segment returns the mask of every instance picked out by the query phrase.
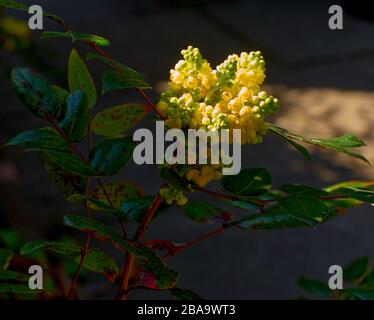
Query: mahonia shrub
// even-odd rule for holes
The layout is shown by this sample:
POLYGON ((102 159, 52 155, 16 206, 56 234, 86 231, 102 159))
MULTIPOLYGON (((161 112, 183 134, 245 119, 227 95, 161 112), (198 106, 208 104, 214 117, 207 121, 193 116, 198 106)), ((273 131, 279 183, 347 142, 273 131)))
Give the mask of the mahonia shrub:
MULTIPOLYGON (((128 131, 143 120, 150 110, 169 128, 198 129, 213 131, 240 129, 243 147, 261 143, 266 134, 274 134, 284 139, 309 160, 311 154, 302 144, 310 144, 344 153, 367 162, 355 149, 366 144, 351 133, 329 139, 313 139, 294 134, 268 122, 267 117, 278 111, 279 101, 261 88, 265 77, 265 60, 259 51, 231 55, 221 64, 213 69, 197 48, 189 47, 181 52, 183 57, 170 72, 170 81, 167 91, 161 95, 158 103, 153 103, 145 91, 152 88, 138 72, 113 59, 103 48, 111 44, 108 40, 100 36, 74 31, 59 17, 50 13, 43 13, 61 27, 63 31, 50 31, 42 33, 42 38, 66 38, 87 43, 95 51, 87 55, 86 60, 96 60, 109 66, 102 76, 102 95, 117 90, 136 90, 147 104, 132 102, 95 112, 98 96, 96 85, 84 60, 76 49, 72 49, 68 59, 67 87, 56 86, 29 68, 17 67, 11 71, 10 80, 15 93, 26 107, 36 116, 45 120, 46 127, 24 131, 8 141, 5 146, 17 146, 38 153, 48 175, 57 185, 68 202, 82 203, 83 214, 69 214, 63 217, 65 226, 87 234, 83 245, 69 237, 32 241, 22 245, 20 239, 9 230, 0 230, 0 295, 6 298, 21 298, 32 295, 44 299, 77 298, 77 286, 85 272, 93 272, 103 276, 119 289, 112 295, 119 299, 126 299, 136 289, 166 291, 180 299, 202 299, 199 295, 188 289, 178 287, 179 273, 169 267, 168 262, 173 256, 210 237, 229 230, 270 230, 290 228, 314 227, 338 216, 347 209, 369 203, 374 203, 373 181, 348 181, 320 189, 295 183, 273 188, 270 173, 264 168, 245 168, 236 175, 221 176, 223 163, 159 165, 161 185, 158 194, 145 195, 137 182, 127 181, 103 183, 101 179, 117 175, 128 163, 136 145, 128 131), (185 243, 175 243, 170 239, 144 240, 148 226, 166 210, 179 207, 185 215, 197 223, 217 224, 216 228, 196 239, 186 239, 185 243), (48 267, 46 286, 41 290, 30 290, 27 285, 28 276, 24 272, 26 265, 39 264, 48 267), (109 242, 126 257, 122 265, 108 253, 94 246, 97 241, 109 242), (118 221, 120 233, 101 222, 97 212, 106 213, 118 221), (212 201, 197 201, 189 199, 192 192, 201 192, 212 197, 212 201), (72 278, 68 291, 61 284, 61 272, 53 272, 57 268, 72 278), (211 180, 220 180, 222 192, 206 189, 211 180), (136 231, 131 235, 128 229, 129 224, 136 224, 136 231), (235 211, 222 210, 221 204, 231 206, 235 211), (88 151, 82 152, 84 141, 88 141, 88 151), (239 210, 245 213, 238 215, 233 213, 239 210), (56 268, 56 256, 60 262, 56 268)), ((28 6, 9 0, 0 0, 0 5, 17 10, 27 10, 28 6)), ((230 135, 229 142, 235 142, 230 135)))

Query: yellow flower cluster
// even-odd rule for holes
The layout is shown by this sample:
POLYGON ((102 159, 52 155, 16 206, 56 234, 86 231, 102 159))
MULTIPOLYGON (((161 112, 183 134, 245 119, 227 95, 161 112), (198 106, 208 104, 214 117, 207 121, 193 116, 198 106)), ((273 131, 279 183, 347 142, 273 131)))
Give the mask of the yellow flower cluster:
MULTIPOLYGON (((190 46, 185 50, 181 51, 184 60, 180 60, 170 72, 170 80, 167 91, 163 93, 157 106, 160 113, 166 118, 165 125, 169 128, 186 128, 211 130, 230 129, 241 129, 241 144, 254 144, 262 142, 262 136, 268 131, 264 118, 278 111, 278 100, 259 88, 265 79, 265 62, 260 52, 253 52, 230 55, 224 62, 213 70, 207 60, 203 59, 199 49, 190 46)), ((221 178, 223 165, 197 165, 189 165, 187 170, 181 174, 185 179, 202 187, 213 180, 221 178)), ((175 201, 182 206, 187 200, 182 193, 170 187, 162 189, 162 194, 168 203, 175 201)))
POLYGON ((165 187, 160 190, 160 194, 165 200, 168 205, 169 205, 173 204, 174 200, 178 205, 182 206, 186 204, 188 200, 186 196, 183 193, 183 192, 177 189, 170 187, 165 187))
POLYGON ((207 60, 203 59, 199 49, 190 46, 181 52, 184 59, 179 61, 170 73, 169 90, 161 95, 158 105, 158 110, 168 119, 164 122, 168 128, 203 128, 208 130, 231 129, 241 129, 241 144, 260 143, 262 139, 261 135, 265 134, 267 130, 264 118, 278 110, 278 100, 269 95, 259 87, 265 79, 265 62, 260 52, 241 53, 240 55, 231 55, 213 71, 207 60))

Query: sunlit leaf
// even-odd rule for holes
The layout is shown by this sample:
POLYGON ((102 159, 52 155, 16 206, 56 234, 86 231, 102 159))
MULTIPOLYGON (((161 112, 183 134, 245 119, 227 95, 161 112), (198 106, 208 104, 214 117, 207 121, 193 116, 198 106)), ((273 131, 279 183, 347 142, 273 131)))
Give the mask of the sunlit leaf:
POLYGON ((93 132, 98 135, 105 136, 117 136, 122 134, 140 122, 148 112, 148 109, 146 105, 138 103, 133 103, 131 104, 126 104, 108 108, 101 112, 97 114, 93 120, 92 125, 93 132))
POLYGON ((69 87, 71 91, 80 90, 84 92, 87 98, 88 102, 88 107, 91 108, 96 104, 97 98, 97 94, 95 84, 89 71, 85 63, 78 53, 74 48, 70 54, 69 58, 68 67, 68 77, 69 87))
MULTIPOLYGON (((324 148, 331 149, 336 151, 341 152, 369 163, 369 161, 362 155, 351 150, 358 147, 365 146, 365 144, 362 140, 351 134, 347 134, 329 139, 314 139, 303 137, 303 136, 291 133, 284 129, 268 123, 270 131, 275 133, 281 136, 291 143, 291 140, 296 148, 295 140, 314 145, 324 148)), ((305 152, 298 148, 305 156, 305 152)))
POLYGON ((281 186, 280 189, 285 192, 295 196, 312 197, 318 198, 320 197, 327 196, 330 194, 329 193, 323 190, 308 186, 299 184, 288 184, 281 186))
POLYGON ((100 36, 89 34, 78 32, 73 31, 61 32, 52 31, 42 32, 41 38, 71 38, 73 42, 74 41, 79 41, 77 40, 89 42, 96 44, 96 45, 105 47, 110 45, 110 41, 100 36))

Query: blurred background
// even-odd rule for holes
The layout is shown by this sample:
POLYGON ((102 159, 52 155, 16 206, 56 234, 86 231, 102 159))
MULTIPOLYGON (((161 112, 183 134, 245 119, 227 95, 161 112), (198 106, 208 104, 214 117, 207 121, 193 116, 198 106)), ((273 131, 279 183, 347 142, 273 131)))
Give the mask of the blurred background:
MULTIPOLYGON (((97 34, 110 39, 113 45, 107 50, 116 59, 141 72, 155 88, 150 94, 155 102, 168 81, 169 71, 180 58, 180 50, 190 45, 197 46, 214 67, 232 53, 261 50, 267 63, 266 90, 280 99, 281 108, 273 122, 293 132, 312 137, 331 137, 349 132, 361 137, 368 144, 361 152, 374 164, 374 7, 362 1, 284 1, 256 0, 252 1, 168 0, 83 0, 47 1, 25 1, 25 3, 42 5, 43 9, 61 16, 76 31, 97 34), (329 30, 329 5, 342 4, 344 12, 344 30, 329 30)), ((328 266, 335 264, 342 265, 362 255, 374 256, 374 207, 363 206, 316 228, 273 231, 228 231, 180 254, 171 260, 171 266, 182 274, 179 283, 180 287, 192 289, 208 299, 291 299, 303 293, 296 283, 300 275, 328 280, 328 266)), ((19 149, 0 149, 0 230, 17 230, 24 240, 46 239, 55 240, 67 232, 82 242, 81 235, 73 233, 62 225, 62 216, 67 213, 78 212, 79 208, 66 203, 55 185, 49 180, 36 154, 30 153, 19 154, 19 149)), ((67 87, 66 66, 68 55, 73 45, 78 48, 82 56, 90 50, 84 44, 72 43, 67 39, 39 40, 39 31, 32 32, 11 20, 10 16, 27 21, 28 15, 8 10, 2 13, 0 25, 0 145, 20 131, 47 125, 35 117, 20 102, 11 90, 8 79, 9 70, 14 66, 31 66, 55 83, 67 87)), ((267 136, 261 145, 247 146, 243 149, 242 168, 265 166, 272 174, 274 187, 287 183, 301 183, 319 187, 346 180, 374 180, 374 169, 361 162, 336 153, 312 149, 313 160, 308 162, 277 137, 267 136)), ((148 239, 159 238, 184 243, 215 227, 195 224, 183 216, 178 208, 173 208, 153 224, 149 230, 148 239)), ((149 195, 155 194, 160 183, 155 166, 137 166, 132 164, 121 173, 119 180, 137 181, 149 195)), ((80 287, 78 295, 85 298, 112 298, 115 287, 106 284, 101 278, 87 273, 84 277, 85 285, 80 287)), ((107 94, 99 102, 97 110, 117 104, 142 100, 134 91, 107 94)), ((92 60, 89 65, 100 88, 100 76, 106 67, 92 60)), ((133 298, 168 298, 161 293, 137 292, 133 298)), ((45 31, 58 30, 57 26, 45 19, 45 31)), ((102 220, 112 224, 113 220, 102 215, 102 220)), ((218 190, 218 185, 213 183, 209 188, 218 190)), ((194 198, 205 198, 195 193, 194 198)), ((145 124, 152 128, 152 121, 145 124)))

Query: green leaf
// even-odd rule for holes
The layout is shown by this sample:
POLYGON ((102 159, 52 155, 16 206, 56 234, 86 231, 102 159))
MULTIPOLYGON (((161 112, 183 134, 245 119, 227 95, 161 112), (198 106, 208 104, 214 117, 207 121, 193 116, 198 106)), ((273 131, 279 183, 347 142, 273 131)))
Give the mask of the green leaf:
POLYGON ((137 72, 130 69, 126 69, 128 70, 120 72, 110 70, 105 72, 103 76, 103 85, 102 94, 105 94, 111 91, 124 89, 131 88, 150 89, 152 87, 148 83, 144 82, 143 78, 137 72))
POLYGON ((43 153, 48 156, 55 164, 72 173, 83 176, 90 176, 94 177, 98 175, 96 171, 87 163, 74 154, 63 152, 48 150, 43 153))
POLYGON ((13 252, 12 250, 0 248, 0 270, 6 270, 8 267, 11 260, 13 256, 13 252))
POLYGON ((369 203, 371 204, 374 203, 374 191, 372 190, 362 189, 351 187, 342 187, 344 188, 340 188, 333 191, 333 194, 337 194, 346 196, 353 199, 369 203))
POLYGON ((101 55, 93 53, 88 53, 86 56, 86 61, 88 61, 96 59, 96 60, 100 60, 113 68, 115 63, 116 67, 116 71, 118 69, 122 72, 129 75, 142 79, 142 77, 138 72, 119 62, 112 59, 110 60, 107 58, 101 55))
POLYGON ((298 219, 293 216, 286 213, 280 209, 280 210, 263 214, 257 214, 242 218, 228 223, 228 227, 232 227, 236 226, 244 230, 251 230, 249 229, 258 230, 273 230, 290 228, 305 227, 309 225, 302 220, 298 219))
POLYGON ((45 248, 61 255, 73 257, 80 256, 82 248, 79 246, 75 245, 71 243, 63 242, 59 242, 43 240, 35 240, 37 241, 32 241, 27 243, 21 248, 20 253, 22 255, 27 255, 43 248, 45 248))
POLYGON ((299 287, 300 286, 307 291, 312 294, 322 297, 327 297, 331 296, 332 292, 327 283, 321 281, 309 279, 303 277, 298 280, 299 287))
POLYGON ((204 300, 200 295, 188 289, 176 288, 172 288, 171 290, 170 288, 170 293, 175 297, 180 300, 204 300))
POLYGON ((118 209, 114 208, 106 203, 100 200, 93 198, 89 196, 85 196, 84 194, 73 194, 67 198, 68 201, 73 202, 79 202, 84 200, 88 200, 87 201, 88 206, 94 210, 100 211, 104 211, 112 213, 116 215, 121 215, 122 211, 118 209))
POLYGON ((255 168, 251 169, 244 169, 238 175, 222 176, 221 184, 224 189, 232 194, 240 196, 247 196, 260 195, 271 189, 272 184, 271 177, 269 173, 266 169, 262 168, 255 168))
POLYGON ((3 281, 17 281, 24 282, 28 281, 30 276, 22 273, 8 270, 7 271, 1 270, 0 271, 0 282, 3 281))
POLYGON ((304 185, 298 184, 287 184, 280 187, 281 190, 287 193, 295 196, 310 197, 315 197, 317 198, 330 195, 329 194, 329 193, 323 190, 304 185))
POLYGON ((374 181, 346 181, 344 182, 343 182, 329 186, 323 189, 327 191, 327 192, 331 192, 341 188, 348 187, 350 187, 362 189, 368 188, 372 186, 374 186, 374 181))
MULTIPOLYGON (((93 248, 88 250, 84 260, 83 267, 88 270, 104 275, 110 282, 114 282, 117 277, 119 273, 119 269, 115 261, 109 256, 99 249, 93 248)), ((26 244, 22 247, 21 252, 22 255, 26 255, 41 249, 47 249, 55 253, 72 258, 76 263, 80 263, 81 255, 83 248, 74 244, 66 242, 61 242, 47 241, 41 240, 39 241, 33 241, 26 244)))
POLYGON ((191 219, 195 221, 200 223, 204 223, 209 222, 210 219, 214 217, 219 217, 223 212, 222 210, 208 203, 197 201, 189 201, 188 203, 183 206, 183 210, 186 215, 191 219))
POLYGON ((67 106, 65 116, 60 125, 61 128, 66 134, 72 142, 80 142, 86 137, 88 128, 89 120, 89 112, 87 104, 87 100, 85 95, 82 91, 78 90, 73 92, 68 96, 67 101, 67 106))
POLYGON ((359 258, 352 262, 344 268, 343 275, 344 273, 344 280, 347 281, 352 282, 352 283, 357 281, 358 280, 366 274, 369 268, 369 258, 366 256, 359 258))
POLYGON ((123 138, 119 138, 105 139, 100 142, 92 151, 90 155, 90 162, 92 166, 100 175, 105 176, 111 176, 117 174, 127 163, 130 159, 132 155, 134 149, 136 145, 132 138, 133 137, 125 137, 123 138))
POLYGON ((362 140, 351 134, 347 134, 333 138, 329 139, 312 139, 304 137, 303 136, 291 133, 284 129, 273 125, 268 123, 270 131, 271 131, 287 139, 287 141, 299 141, 310 144, 344 153, 351 156, 362 160, 370 164, 368 160, 362 155, 351 150, 353 148, 364 146, 366 145, 362 140))
MULTIPOLYGON (((83 267, 88 270, 97 273, 104 275, 111 283, 114 283, 119 274, 119 268, 116 262, 109 256, 105 253, 99 249, 93 248, 94 249, 89 249, 85 257, 83 267)), ((74 259, 77 264, 81 259, 80 255, 74 259)))
POLYGON ((108 108, 101 112, 96 115, 93 120, 92 125, 93 132, 98 135, 105 136, 117 136, 122 134, 140 122, 148 112, 148 109, 146 105, 138 103, 133 103, 131 104, 126 104, 108 108))
MULTIPOLYGON (((120 209, 123 202, 128 200, 137 198, 142 196, 143 192, 135 183, 129 182, 116 182, 112 183, 104 184, 105 190, 111 201, 115 209, 120 209)), ((99 200, 103 202, 107 205, 110 205, 105 193, 99 185, 98 187, 91 191, 89 195, 93 198, 99 200)), ((96 209, 95 206, 89 206, 94 210, 96 209)))
POLYGON ((83 193, 85 183, 83 178, 79 175, 75 175, 63 169, 59 166, 54 163, 49 157, 42 153, 41 152, 40 157, 46 171, 50 179, 55 182, 62 193, 67 197, 77 193, 83 193))
POLYGON ((90 42, 96 44, 96 45, 105 47, 110 45, 110 41, 100 36, 89 34, 78 32, 71 31, 63 32, 48 31, 42 33, 41 38, 71 38, 73 42, 76 41, 81 41, 90 42))
POLYGON ((0 293, 5 293, 20 294, 25 295, 23 294, 32 295, 38 294, 43 290, 31 290, 28 285, 29 284, 22 284, 4 283, 0 283, 0 293))
POLYGON ((140 223, 154 199, 154 197, 150 196, 146 196, 148 197, 143 197, 134 199, 130 199, 123 202, 121 207, 123 212, 125 220, 132 220, 138 223, 140 223))
POLYGON ((174 286, 179 274, 172 270, 168 269, 164 263, 151 249, 140 243, 123 239, 120 235, 108 228, 98 221, 84 217, 71 215, 66 215, 64 219, 65 224, 71 227, 85 232, 89 232, 93 234, 93 236, 101 240, 110 240, 119 250, 125 250, 139 259, 139 262, 144 271, 151 273, 154 279, 154 283, 148 283, 149 286, 155 285, 157 288, 164 289, 168 289, 174 286))
POLYGON ((306 148, 288 137, 287 132, 286 130, 272 125, 270 125, 269 128, 270 132, 274 133, 282 137, 298 151, 308 160, 311 160, 311 156, 309 152, 306 148))
POLYGON ((89 71, 85 63, 78 53, 74 48, 70 54, 69 58, 68 67, 68 77, 69 87, 71 91, 80 90, 84 92, 87 98, 88 103, 88 107, 91 108, 96 104, 97 98, 97 94, 95 84, 89 71))
MULTIPOLYGON (((247 216, 240 219, 228 222, 227 225, 229 227, 238 227, 244 230, 273 230, 291 228, 295 228, 306 227, 310 226, 309 222, 300 219, 288 213, 284 210, 278 205, 266 209, 264 213, 256 214, 247 216)), ((327 212, 329 213, 318 221, 319 223, 323 223, 327 221, 336 215, 336 208, 332 208, 327 212)))
POLYGON ((52 84, 52 89, 56 98, 57 104, 59 109, 61 109, 61 113, 60 113, 59 117, 57 117, 58 120, 62 119, 65 115, 66 110, 66 100, 69 94, 70 93, 66 90, 60 87, 53 85, 52 84))
MULTIPOLYGON (((154 200, 156 196, 145 196, 143 197, 129 199, 123 202, 121 207, 122 211, 120 218, 126 220, 131 220, 141 224, 141 222, 148 209, 154 200)), ((162 203, 157 210, 154 215, 153 219, 155 219, 169 207, 166 203, 162 203)))
POLYGON ((318 199, 300 196, 290 196, 281 199, 278 201, 280 208, 289 214, 311 225, 314 225, 324 220, 328 213, 328 209, 324 203, 318 199))
POLYGON ((374 282, 369 282, 356 287, 343 290, 343 293, 348 294, 348 296, 350 296, 360 300, 373 300, 374 298, 374 282))
POLYGON ((188 187, 187 188, 187 183, 173 170, 170 168, 162 166, 159 169, 160 178, 166 182, 170 186, 182 191, 188 192, 190 191, 188 187))
POLYGON ((41 76, 27 68, 14 68, 11 73, 10 78, 13 89, 21 101, 36 115, 43 118, 48 114, 53 117, 57 117, 61 114, 61 109, 59 105, 54 91, 49 83, 44 80, 41 76))
POLYGON ((25 131, 19 134, 6 143, 6 145, 22 146, 30 150, 45 151, 69 151, 69 146, 65 140, 53 129, 49 127, 45 128, 25 131))

